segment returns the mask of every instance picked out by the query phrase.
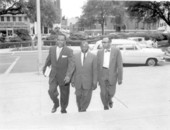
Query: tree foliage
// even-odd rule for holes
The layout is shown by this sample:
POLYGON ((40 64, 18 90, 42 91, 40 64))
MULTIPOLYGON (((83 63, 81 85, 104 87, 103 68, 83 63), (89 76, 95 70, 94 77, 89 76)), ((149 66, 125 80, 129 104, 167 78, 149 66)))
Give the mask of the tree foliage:
POLYGON ((111 17, 115 15, 115 9, 119 2, 113 1, 97 0, 88 0, 86 4, 82 7, 83 11, 83 15, 81 17, 79 21, 79 25, 87 27, 90 26, 94 25, 95 23, 99 23, 101 26, 102 30, 102 34, 104 34, 104 25, 106 21, 107 16, 108 17, 111 17))
POLYGON ((142 21, 148 23, 158 22, 156 21, 160 19, 161 19, 165 21, 169 26, 170 24, 170 2, 168 1, 159 1, 161 2, 157 1, 129 1, 125 3, 127 4, 126 5, 128 9, 127 10, 127 11, 132 19, 137 19, 138 21, 142 21))
POLYGON ((15 15, 16 14, 23 14, 24 12, 24 7, 23 9, 24 5, 24 1, 22 0, 1 0, 0 3, 0 15, 9 14, 15 15))
MULTIPOLYGON (((43 26, 48 26, 52 27, 52 24, 55 23, 59 23, 60 21, 59 10, 57 10, 52 1, 53 0, 41 0, 41 4, 40 2, 41 8, 40 6, 41 10, 41 21, 43 26)), ((27 10, 26 12, 31 21, 34 21, 32 22, 36 21, 36 1, 34 0, 29 0, 27 4, 27 8, 28 12, 27 10)))

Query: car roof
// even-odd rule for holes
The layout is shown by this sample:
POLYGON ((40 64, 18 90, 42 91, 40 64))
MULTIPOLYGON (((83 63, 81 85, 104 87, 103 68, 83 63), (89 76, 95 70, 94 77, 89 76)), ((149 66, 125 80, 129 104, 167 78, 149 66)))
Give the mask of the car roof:
POLYGON ((112 39, 112 44, 137 44, 137 42, 129 39, 112 39))
MULTIPOLYGON (((112 44, 128 44, 128 43, 132 44, 136 44, 138 42, 128 39, 112 39, 112 44)), ((98 44, 102 43, 102 40, 100 40, 95 43, 98 44)))
POLYGON ((144 37, 128 37, 128 39, 135 39, 142 38, 146 38, 144 37))

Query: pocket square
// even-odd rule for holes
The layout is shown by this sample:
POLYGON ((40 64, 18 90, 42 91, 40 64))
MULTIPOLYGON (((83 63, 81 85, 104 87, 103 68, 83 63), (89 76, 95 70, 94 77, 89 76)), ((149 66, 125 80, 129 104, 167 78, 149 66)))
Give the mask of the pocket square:
POLYGON ((67 56, 66 55, 62 55, 62 58, 67 58, 67 56))

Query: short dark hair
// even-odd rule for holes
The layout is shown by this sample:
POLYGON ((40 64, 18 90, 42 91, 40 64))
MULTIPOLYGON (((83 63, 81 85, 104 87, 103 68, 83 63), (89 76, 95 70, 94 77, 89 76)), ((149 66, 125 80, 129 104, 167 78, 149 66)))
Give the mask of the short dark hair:
POLYGON ((105 37, 102 39, 107 38, 108 38, 108 41, 109 43, 112 42, 112 38, 110 37, 105 37))
POLYGON ((58 36, 63 36, 66 41, 67 39, 65 35, 61 33, 62 34, 58 34, 57 37, 58 39, 58 36))
POLYGON ((88 41, 81 41, 80 46, 81 46, 86 43, 89 44, 88 41))
POLYGON ((112 38, 110 37, 108 37, 110 43, 111 41, 112 43, 112 38))

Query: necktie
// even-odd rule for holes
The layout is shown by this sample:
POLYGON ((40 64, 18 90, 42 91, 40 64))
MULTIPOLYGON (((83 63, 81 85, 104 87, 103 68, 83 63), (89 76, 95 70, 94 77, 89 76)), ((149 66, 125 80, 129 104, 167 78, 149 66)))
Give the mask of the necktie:
POLYGON ((83 61, 83 65, 84 65, 86 56, 86 53, 84 53, 83 61))

